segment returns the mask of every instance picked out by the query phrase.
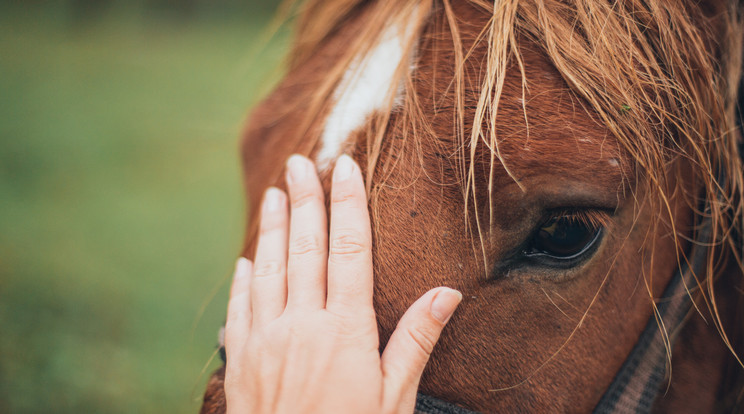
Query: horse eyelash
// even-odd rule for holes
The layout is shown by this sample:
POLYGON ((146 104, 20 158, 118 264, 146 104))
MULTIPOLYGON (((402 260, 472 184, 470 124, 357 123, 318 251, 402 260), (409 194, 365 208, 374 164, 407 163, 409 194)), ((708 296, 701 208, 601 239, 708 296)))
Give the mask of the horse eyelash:
POLYGON ((544 222, 547 223, 552 220, 557 219, 567 220, 569 223, 582 225, 588 228, 597 229, 605 227, 611 222, 611 214, 607 211, 599 209, 579 208, 569 208, 550 212, 544 222))

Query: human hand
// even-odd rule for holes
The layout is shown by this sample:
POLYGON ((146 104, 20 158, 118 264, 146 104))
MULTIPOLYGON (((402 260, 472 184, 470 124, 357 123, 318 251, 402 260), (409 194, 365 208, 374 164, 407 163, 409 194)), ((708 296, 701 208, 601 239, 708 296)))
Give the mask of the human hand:
POLYGON ((275 188, 267 190, 262 205, 260 229, 255 264, 242 257, 238 262, 229 301, 225 335, 227 360, 225 386, 228 413, 384 413, 413 412, 420 377, 442 330, 462 298, 460 292, 444 287, 432 289, 416 301, 403 316, 381 356, 373 299, 373 279, 370 223, 361 171, 351 158, 343 155, 334 166, 329 236, 323 191, 312 161, 300 156, 292 156, 287 163, 287 178, 291 215, 290 221, 287 194, 275 188))

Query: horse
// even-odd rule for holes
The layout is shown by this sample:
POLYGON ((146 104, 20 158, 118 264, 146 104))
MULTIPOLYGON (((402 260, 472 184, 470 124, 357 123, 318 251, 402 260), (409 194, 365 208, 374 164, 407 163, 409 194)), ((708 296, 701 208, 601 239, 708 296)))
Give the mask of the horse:
MULTIPOLYGON (((465 298, 435 348, 420 384, 417 412, 740 412, 744 387, 742 358, 744 182, 736 108, 742 64, 742 6, 735 0, 308 0, 284 10, 296 14, 294 38, 283 81, 254 109, 245 127, 240 148, 248 203, 258 200, 269 185, 283 186, 283 161, 293 153, 305 154, 316 161, 327 192, 331 165, 340 154, 350 154, 364 169, 374 236, 375 302, 382 348, 408 304, 432 287, 446 285, 462 291, 465 298)), ((209 379, 201 413, 224 413, 223 367, 209 379)), ((249 210, 243 256, 252 257, 256 239, 257 210, 249 210)))

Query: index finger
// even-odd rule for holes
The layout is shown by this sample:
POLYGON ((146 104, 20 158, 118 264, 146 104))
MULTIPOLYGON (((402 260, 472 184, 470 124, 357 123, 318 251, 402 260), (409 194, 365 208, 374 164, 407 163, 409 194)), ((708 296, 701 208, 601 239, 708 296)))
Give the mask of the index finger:
POLYGON ((365 188, 360 168, 350 157, 343 155, 338 160, 334 169, 331 196, 331 213, 329 243, 327 308, 332 311, 334 307, 345 312, 371 309, 372 305, 373 278, 371 249, 372 245, 370 223, 365 188))

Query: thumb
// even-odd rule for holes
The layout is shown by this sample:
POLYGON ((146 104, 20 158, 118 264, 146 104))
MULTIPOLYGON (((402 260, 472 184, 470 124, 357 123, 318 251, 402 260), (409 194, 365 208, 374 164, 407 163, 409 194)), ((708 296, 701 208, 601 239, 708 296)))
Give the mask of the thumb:
POLYGON ((444 287, 439 287, 431 290, 418 299, 406 312, 400 320, 387 345, 381 357, 381 363, 384 380, 384 399, 386 407, 407 408, 403 410, 391 410, 398 412, 412 412, 415 405, 416 393, 421 375, 432 351, 440 336, 442 330, 447 323, 462 299, 462 295, 459 291, 444 287))

